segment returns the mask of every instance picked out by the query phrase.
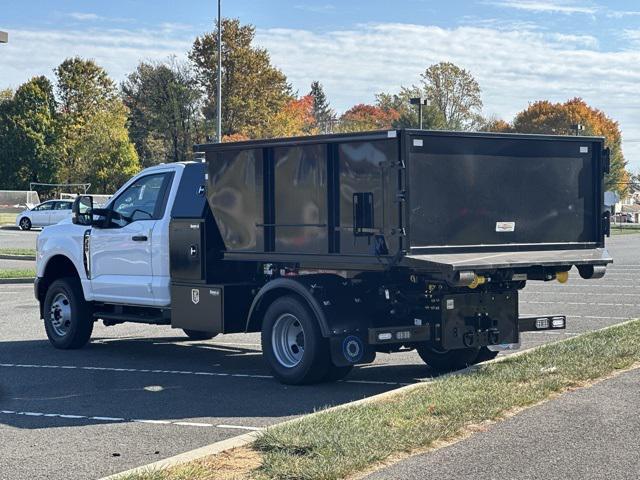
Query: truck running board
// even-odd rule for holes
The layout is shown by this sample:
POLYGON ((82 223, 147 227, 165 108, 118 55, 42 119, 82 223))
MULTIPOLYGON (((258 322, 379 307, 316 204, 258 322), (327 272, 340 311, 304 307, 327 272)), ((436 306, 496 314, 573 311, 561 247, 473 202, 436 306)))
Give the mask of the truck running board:
POLYGON ((128 322, 135 323, 163 325, 171 325, 171 320, 169 315, 163 315, 162 313, 156 314, 142 314, 133 312, 123 313, 119 313, 103 311, 102 312, 98 311, 93 314, 94 319, 98 320, 100 319, 104 321, 105 326, 109 326, 128 322))
POLYGON ((566 316, 558 315, 545 315, 541 316, 530 315, 518 318, 519 330, 521 332, 539 331, 550 330, 555 330, 566 329, 566 316))

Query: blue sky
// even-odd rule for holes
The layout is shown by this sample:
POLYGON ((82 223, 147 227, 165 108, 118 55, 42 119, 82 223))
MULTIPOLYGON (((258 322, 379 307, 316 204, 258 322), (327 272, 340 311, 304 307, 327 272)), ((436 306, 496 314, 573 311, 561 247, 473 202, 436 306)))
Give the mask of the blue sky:
MULTIPOLYGON (((322 81, 336 109, 341 111, 356 103, 373 102, 375 93, 415 83, 428 64, 444 60, 452 61, 470 70, 483 87, 484 113, 510 119, 532 101, 543 99, 562 101, 578 95, 619 121, 625 138, 624 151, 634 170, 640 170, 640 0, 478 0, 472 1, 390 0, 223 0, 223 14, 257 26, 257 42, 269 49, 274 63, 282 69, 297 90, 304 94, 313 79, 322 81)), ((169 1, 165 0, 55 1, 38 0, 4 1, 0 13, 0 30, 10 31, 10 44, 0 46, 0 88, 15 87, 35 74, 47 74, 67 56, 77 55, 92 58, 105 67, 118 82, 141 60, 160 60, 172 55, 183 58, 195 36, 210 29, 216 13, 216 0, 169 1)))

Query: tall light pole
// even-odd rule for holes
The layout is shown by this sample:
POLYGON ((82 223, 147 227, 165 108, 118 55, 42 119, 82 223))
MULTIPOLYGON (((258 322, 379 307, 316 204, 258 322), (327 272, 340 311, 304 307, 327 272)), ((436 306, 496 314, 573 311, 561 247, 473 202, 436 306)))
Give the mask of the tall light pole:
POLYGON ((222 31, 221 8, 221 0, 218 0, 218 17, 217 21, 218 27, 218 63, 217 76, 218 80, 217 85, 217 139, 218 143, 222 143, 222 31))
POLYGON ((0 31, 0 43, 8 43, 8 33, 3 31, 0 31))
POLYGON ((427 99, 423 97, 416 97, 410 99, 410 104, 418 106, 419 128, 421 131, 423 128, 423 106, 427 105, 427 99))

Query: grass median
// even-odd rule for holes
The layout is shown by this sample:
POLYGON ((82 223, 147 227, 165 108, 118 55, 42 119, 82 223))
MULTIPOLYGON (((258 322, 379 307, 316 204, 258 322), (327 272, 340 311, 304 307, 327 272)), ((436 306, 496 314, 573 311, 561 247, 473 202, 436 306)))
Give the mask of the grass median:
POLYGON ((36 274, 35 269, 0 269, 0 279, 15 279, 34 278, 36 274))
POLYGON ((503 361, 481 366, 468 373, 442 377, 380 401, 329 411, 270 428, 250 447, 230 452, 221 457, 211 457, 178 467, 121 477, 126 480, 231 479, 283 480, 302 479, 337 479, 370 469, 376 465, 396 457, 426 450, 444 442, 453 440, 486 422, 500 419, 515 411, 538 403, 572 388, 586 386, 619 370, 626 369, 640 362, 640 321, 633 321, 607 329, 590 333, 565 341, 544 346, 524 354, 507 358, 503 361), (237 471, 242 457, 250 459, 243 470, 237 471), (233 455, 241 456, 234 463, 233 455))
POLYGON ((28 248, 0 248, 0 255, 4 255, 25 256, 36 256, 36 250, 28 248))

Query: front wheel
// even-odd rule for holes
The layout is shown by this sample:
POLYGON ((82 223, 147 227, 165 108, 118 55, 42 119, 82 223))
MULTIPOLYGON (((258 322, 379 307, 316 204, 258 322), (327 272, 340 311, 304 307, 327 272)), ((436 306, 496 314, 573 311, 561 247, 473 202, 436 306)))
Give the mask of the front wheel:
POLYGON ((53 346, 60 349, 77 349, 83 347, 90 339, 94 324, 90 305, 84 298, 80 283, 77 278, 68 277, 54 281, 49 287, 45 296, 43 312, 45 328, 48 338, 53 346))
POLYGON ((274 376, 283 383, 293 385, 310 384, 328 380, 331 376, 331 362, 328 340, 322 336, 318 323, 314 315, 302 301, 293 296, 286 296, 278 299, 271 304, 265 314, 261 336, 263 354, 274 376))
POLYGON ((429 367, 438 372, 444 373, 462 369, 475 364, 480 350, 479 348, 470 348, 451 350, 440 349, 432 346, 422 345, 417 347, 417 351, 421 358, 429 367))
POLYGON ((32 228, 32 224, 29 218, 25 217, 24 217, 20 220, 19 225, 20 229, 24 231, 27 231, 31 229, 32 228))

